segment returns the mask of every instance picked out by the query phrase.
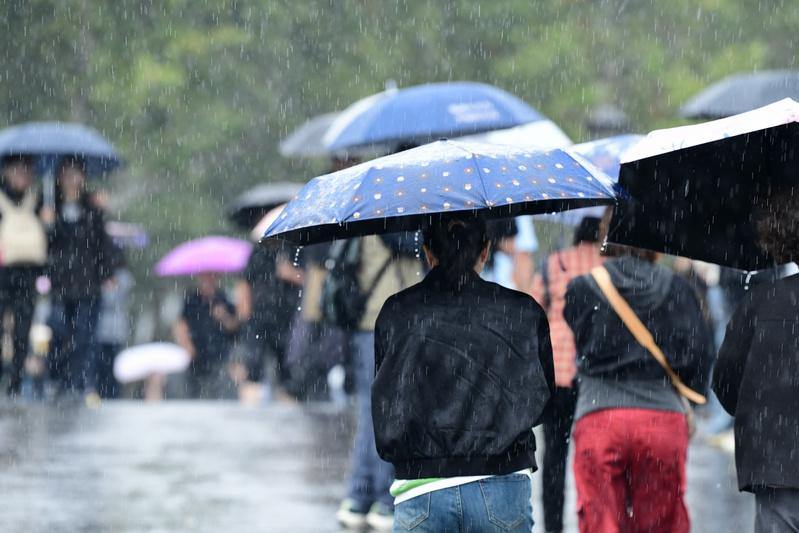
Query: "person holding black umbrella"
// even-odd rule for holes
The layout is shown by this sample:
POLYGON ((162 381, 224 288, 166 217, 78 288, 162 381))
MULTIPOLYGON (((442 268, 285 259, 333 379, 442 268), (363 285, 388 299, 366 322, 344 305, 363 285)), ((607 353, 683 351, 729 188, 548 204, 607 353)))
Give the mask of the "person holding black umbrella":
POLYGON ((482 280, 479 275, 488 257, 489 242, 484 221, 476 215, 456 214, 435 220, 425 232, 424 251, 431 270, 422 282, 387 299, 375 324, 376 375, 372 389, 372 410, 377 448, 381 457, 394 465, 397 479, 391 489, 396 504, 394 531, 449 531, 529 530, 533 527, 530 474, 536 467, 533 427, 542 420, 555 384, 548 323, 543 309, 528 295, 482 280))
MULTIPOLYGON (((799 470, 797 438, 799 434, 799 305, 799 274, 755 287, 746 295, 731 319, 714 369, 713 388, 724 408, 734 417, 736 462, 739 490, 755 493, 756 508, 755 533, 799 531, 799 470)), ((765 206, 766 210, 758 225, 762 247, 781 264, 799 261, 799 208, 791 189, 774 195, 765 206)))

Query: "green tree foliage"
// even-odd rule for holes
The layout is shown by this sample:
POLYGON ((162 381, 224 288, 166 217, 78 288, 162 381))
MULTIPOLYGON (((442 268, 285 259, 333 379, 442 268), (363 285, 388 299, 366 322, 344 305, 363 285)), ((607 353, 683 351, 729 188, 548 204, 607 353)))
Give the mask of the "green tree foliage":
POLYGON ((122 151, 129 166, 111 181, 119 217, 144 224, 153 237, 153 247, 136 260, 146 266, 180 240, 203 234, 234 231, 224 219, 223 206, 236 194, 254 183, 280 179, 303 181, 324 170, 325 161, 287 161, 277 154, 278 140, 311 115, 342 108, 359 98, 381 90, 388 79, 395 79, 400 87, 433 81, 470 79, 495 84, 517 94, 557 122, 576 140, 584 140, 586 111, 601 103, 614 103, 626 112, 638 131, 675 124, 678 105, 708 83, 735 71, 795 67, 799 4, 794 0, 482 0, 332 0, 315 2, 291 0, 115 0, 6 0, 0 31, 3 67, 0 71, 0 104, 5 124, 41 119, 75 120, 96 126, 122 151))

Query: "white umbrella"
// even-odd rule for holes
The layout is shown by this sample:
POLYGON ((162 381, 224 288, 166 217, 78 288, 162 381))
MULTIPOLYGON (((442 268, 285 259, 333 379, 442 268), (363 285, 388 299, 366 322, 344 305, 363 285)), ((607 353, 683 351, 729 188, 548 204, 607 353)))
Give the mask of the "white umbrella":
POLYGON ((190 362, 190 355, 185 349, 173 343, 157 342, 131 347, 119 353, 114 362, 113 372, 117 380, 122 383, 128 383, 142 380, 153 374, 163 374, 178 373, 186 370, 190 362))

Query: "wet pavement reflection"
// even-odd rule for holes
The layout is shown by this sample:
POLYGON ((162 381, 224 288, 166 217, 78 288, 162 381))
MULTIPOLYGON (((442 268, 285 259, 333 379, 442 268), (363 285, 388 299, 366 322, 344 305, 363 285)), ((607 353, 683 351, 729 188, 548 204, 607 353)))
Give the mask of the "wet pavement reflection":
MULTIPOLYGON (((281 405, 253 408, 230 402, 167 402, 155 405, 130 402, 110 402, 93 411, 78 404, 0 404, 0 531, 53 532, 159 532, 338 531, 333 517, 344 490, 350 440, 354 429, 354 418, 325 404, 305 406, 281 405)), ((695 532, 751 531, 752 500, 736 492, 732 456, 695 439, 690 452, 688 501, 695 532)), ((567 498, 567 530, 574 531, 574 493, 567 498)), ((536 519, 540 519, 540 503, 535 503, 536 519)))

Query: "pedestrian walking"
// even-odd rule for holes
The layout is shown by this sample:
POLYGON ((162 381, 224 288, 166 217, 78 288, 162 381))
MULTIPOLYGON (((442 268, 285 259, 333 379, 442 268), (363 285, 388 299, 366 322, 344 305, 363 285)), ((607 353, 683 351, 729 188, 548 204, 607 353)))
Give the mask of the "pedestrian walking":
POLYGON ((285 358, 289 342, 292 335, 291 322, 299 303, 299 296, 303 280, 301 270, 293 265, 289 257, 289 251, 279 246, 255 246, 246 267, 236 282, 236 315, 242 323, 240 334, 241 347, 246 351, 244 363, 248 382, 268 382, 272 376, 265 376, 267 361, 275 366, 275 392, 279 398, 290 385, 290 369, 285 358))
POLYGON ((51 319, 54 336, 50 358, 51 375, 57 382, 61 391, 84 392, 90 365, 96 349, 96 328, 102 284, 111 281, 113 273, 111 242, 105 231, 103 212, 94 202, 91 194, 86 189, 86 174, 85 161, 78 157, 67 157, 60 164, 56 173, 57 185, 55 202, 56 208, 55 221, 50 232, 49 274, 52 284, 53 308, 51 319))
POLYGON ((424 232, 424 251, 431 270, 420 283, 388 299, 375 325, 376 376, 372 390, 372 409, 377 447, 381 457, 394 465, 397 479, 391 488, 396 504, 394 531, 530 531, 533 525, 530 475, 536 467, 534 455, 536 445, 532 428, 540 422, 554 386, 549 329, 544 311, 531 297, 479 278, 490 249, 484 221, 474 215, 443 216, 424 232))
MULTIPOLYGON (((36 298, 35 281, 42 272, 47 259, 47 240, 44 219, 52 221, 52 212, 42 208, 41 198, 34 182, 33 159, 25 156, 6 156, 2 162, 2 180, 0 184, 0 331, 4 316, 8 311, 13 318, 12 347, 13 351, 7 389, 9 396, 17 396, 20 392, 24 363, 28 354, 29 336, 36 298)), ((4 372, 0 362, 0 378, 4 372)))
POLYGON ((575 232, 572 247, 556 251, 547 257, 539 273, 534 278, 533 295, 546 311, 551 334, 555 377, 555 387, 551 403, 551 415, 543 425, 545 444, 542 469, 544 526, 546 532, 555 533, 563 530, 563 513, 566 470, 571 431, 578 394, 577 381, 576 352, 573 334, 563 316, 566 290, 569 282, 576 277, 588 273, 594 268, 602 264, 604 260, 600 253, 599 236, 600 218, 587 216, 581 220, 575 232))
POLYGON ((703 402, 700 392, 706 388, 712 356, 712 343, 695 294, 686 281, 656 263, 657 253, 626 247, 612 247, 607 251, 616 256, 587 275, 576 278, 568 285, 564 315, 573 332, 578 358, 579 391, 573 435, 575 447, 574 472, 577 491, 579 528, 584 533, 660 531, 678 533, 690 531, 689 517, 684 502, 689 427, 682 393, 703 402))
POLYGON ((187 292, 180 317, 173 326, 174 341, 188 352, 191 359, 186 375, 187 395, 193 399, 232 399, 236 397, 235 387, 227 372, 227 363, 233 343, 234 335, 238 330, 240 324, 235 313, 235 309, 219 286, 218 275, 213 273, 198 274, 196 288, 187 292))
POLYGON ((119 394, 119 384, 113 374, 113 365, 117 354, 123 350, 128 341, 131 327, 129 313, 130 299, 135 283, 132 273, 128 270, 123 250, 113 245, 114 254, 112 262, 114 266, 112 279, 102 286, 96 335, 97 339, 97 347, 91 370, 89 386, 103 399, 116 399, 119 394))
MULTIPOLYGON (((381 459, 376 449, 372 413, 372 385, 375 374, 375 324, 378 314, 388 297, 412 285, 418 280, 421 264, 415 257, 400 253, 405 239, 400 235, 368 236, 349 243, 358 252, 349 256, 356 259, 357 268, 353 270, 355 286, 363 301, 363 308, 353 329, 347 332, 350 336, 350 349, 354 370, 355 391, 358 405, 358 420, 356 436, 352 448, 347 498, 343 501, 337 514, 338 522, 346 527, 357 529, 366 525, 379 530, 390 530, 393 522, 394 499, 390 493, 390 488, 394 478, 394 471, 391 464, 381 459)), ((351 299, 355 296, 348 293, 347 298, 351 299)), ((331 275, 341 274, 334 270, 331 275)), ((346 281, 338 278, 339 284, 346 281)))
MULTIPOLYGON (((799 466, 797 462, 799 427, 799 345, 799 273, 788 277, 759 285, 746 295, 731 319, 714 369, 713 388, 723 406, 734 418, 736 464, 739 490, 755 493, 756 508, 755 533, 799 532, 799 466)), ((782 192, 770 200, 768 214, 761 220, 758 228, 763 246, 781 265, 799 260, 799 212, 794 196, 782 192)))

